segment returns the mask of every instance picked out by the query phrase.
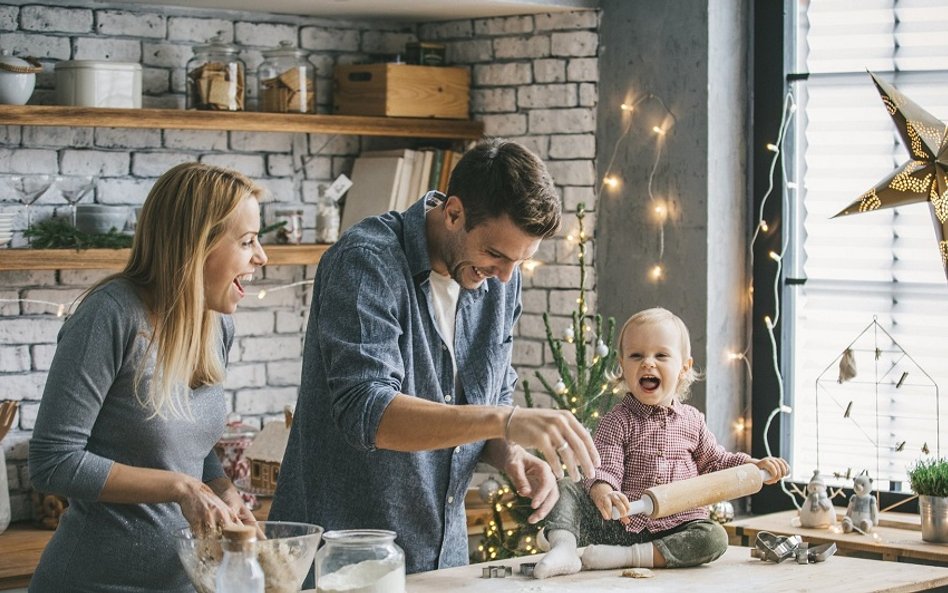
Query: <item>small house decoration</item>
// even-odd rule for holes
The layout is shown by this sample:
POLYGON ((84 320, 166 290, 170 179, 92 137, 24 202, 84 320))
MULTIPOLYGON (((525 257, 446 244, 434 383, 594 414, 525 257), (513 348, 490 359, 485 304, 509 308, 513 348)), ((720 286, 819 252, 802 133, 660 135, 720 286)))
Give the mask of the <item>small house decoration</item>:
POLYGON ((261 492, 274 492, 276 488, 281 464, 288 441, 292 419, 292 414, 288 409, 284 411, 285 417, 284 421, 275 421, 267 423, 257 435, 244 454, 249 461, 250 465, 250 485, 253 490, 261 492))

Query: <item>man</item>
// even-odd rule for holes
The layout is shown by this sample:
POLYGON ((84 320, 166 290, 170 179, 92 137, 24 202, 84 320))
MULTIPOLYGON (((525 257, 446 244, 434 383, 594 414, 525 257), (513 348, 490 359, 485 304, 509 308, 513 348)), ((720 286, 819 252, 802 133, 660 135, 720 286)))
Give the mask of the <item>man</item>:
POLYGON ((467 536, 463 498, 479 459, 507 472, 520 494, 532 498, 532 523, 544 518, 558 498, 554 475, 562 478, 564 463, 573 479, 592 474, 600 460, 589 435, 569 411, 511 408, 516 375, 511 367, 512 333, 521 311, 519 265, 535 253, 542 239, 554 235, 560 224, 560 202, 543 162, 517 143, 498 140, 481 143, 465 154, 452 173, 447 196, 432 191, 403 213, 391 212, 356 224, 322 258, 317 272, 305 346, 300 394, 270 518, 315 523, 328 529, 382 528, 396 531, 410 573, 466 564, 467 536), (553 467, 526 451, 523 447, 538 448, 553 467))

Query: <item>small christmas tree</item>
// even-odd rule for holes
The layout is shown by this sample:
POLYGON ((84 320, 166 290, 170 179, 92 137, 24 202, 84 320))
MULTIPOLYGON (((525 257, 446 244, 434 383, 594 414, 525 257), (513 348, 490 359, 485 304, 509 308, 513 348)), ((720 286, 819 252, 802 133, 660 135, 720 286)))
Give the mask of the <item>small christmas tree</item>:
MULTIPOLYGON (((582 202, 577 206, 578 232, 577 240, 580 283, 576 309, 572 313, 572 323, 563 330, 561 338, 555 337, 551 327, 549 312, 543 315, 546 337, 560 378, 552 384, 538 371, 534 371, 536 376, 557 409, 570 410, 590 432, 594 430, 601 414, 611 407, 615 393, 609 373, 616 366, 616 353, 612 346, 615 330, 615 320, 611 317, 604 321, 601 315, 590 316, 587 311, 586 296, 586 243, 591 240, 584 228, 585 206, 582 202), (563 343, 574 345, 575 364, 567 364, 563 343)), ((532 512, 529 499, 517 496, 509 484, 503 485, 490 477, 480 488, 480 495, 485 502, 491 505, 492 517, 486 527, 474 561, 502 559, 537 553, 536 534, 540 526, 527 524, 527 519, 532 512), (505 527, 503 515, 506 511, 516 526, 505 527)), ((526 407, 534 407, 534 398, 528 381, 523 380, 526 407)))

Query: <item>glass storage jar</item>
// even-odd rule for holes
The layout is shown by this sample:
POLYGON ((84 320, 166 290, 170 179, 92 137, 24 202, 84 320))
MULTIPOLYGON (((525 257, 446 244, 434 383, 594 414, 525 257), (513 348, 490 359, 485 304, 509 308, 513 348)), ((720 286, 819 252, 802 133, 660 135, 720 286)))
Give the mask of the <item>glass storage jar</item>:
POLYGON ((194 47, 194 55, 187 65, 187 108, 201 110, 236 111, 244 111, 245 97, 245 65, 238 55, 238 48, 226 42, 220 37, 213 37, 208 44, 194 47))
POLYGON ((315 113, 315 67, 307 58, 308 52, 297 48, 290 41, 281 41, 278 48, 263 51, 264 60, 258 68, 259 100, 259 110, 267 112, 296 113, 315 113))
POLYGON ((360 530, 341 530, 325 532, 323 536, 324 546, 316 553, 316 584, 318 593, 327 593, 343 591, 357 591, 361 593, 405 593, 405 560, 403 551, 394 541, 397 534, 390 530, 360 530))

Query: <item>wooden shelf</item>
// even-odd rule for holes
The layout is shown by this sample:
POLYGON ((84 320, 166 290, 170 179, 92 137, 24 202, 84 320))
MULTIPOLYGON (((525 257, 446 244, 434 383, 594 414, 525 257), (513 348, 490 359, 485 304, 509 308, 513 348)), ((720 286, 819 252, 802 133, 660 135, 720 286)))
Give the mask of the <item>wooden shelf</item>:
POLYGON ((167 109, 134 109, 28 105, 0 105, 0 125, 62 126, 246 131, 265 132, 293 132, 350 135, 475 140, 483 136, 483 123, 478 121, 416 118, 399 118, 306 114, 289 114, 254 112, 225 112, 167 109))
MULTIPOLYGON (((82 250, 60 249, 0 249, 0 271, 9 270, 48 270, 71 269, 120 269, 125 265, 130 253, 130 249, 94 249, 82 250)), ((329 246, 313 244, 295 245, 265 245, 264 247, 269 259, 268 265, 315 265, 329 246)))

